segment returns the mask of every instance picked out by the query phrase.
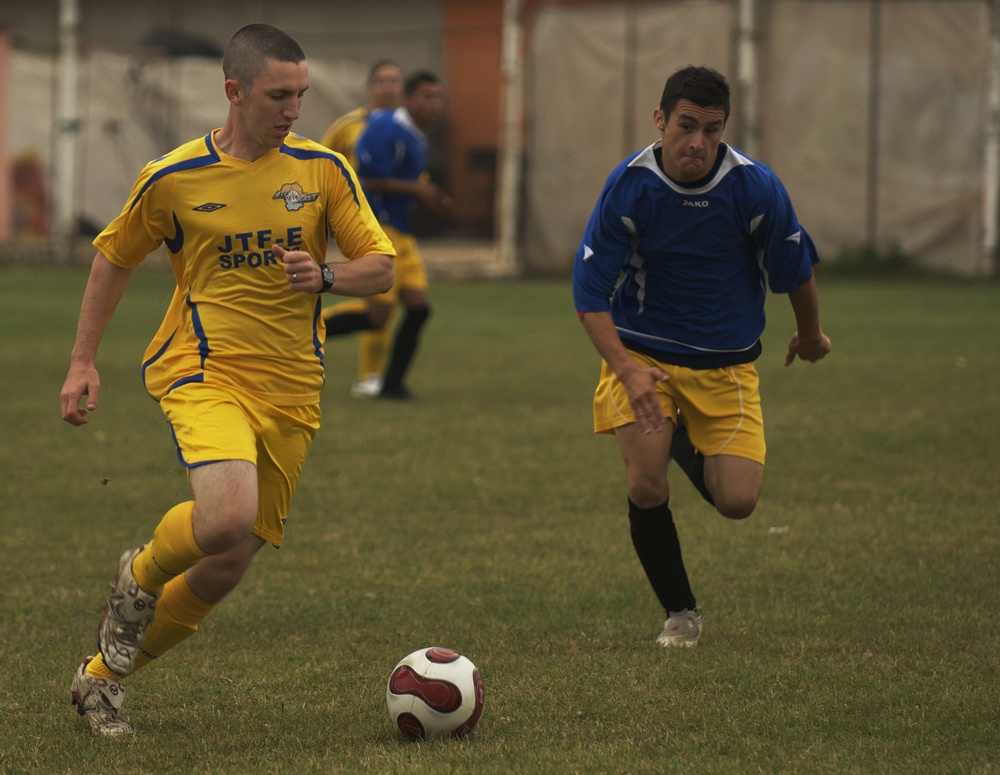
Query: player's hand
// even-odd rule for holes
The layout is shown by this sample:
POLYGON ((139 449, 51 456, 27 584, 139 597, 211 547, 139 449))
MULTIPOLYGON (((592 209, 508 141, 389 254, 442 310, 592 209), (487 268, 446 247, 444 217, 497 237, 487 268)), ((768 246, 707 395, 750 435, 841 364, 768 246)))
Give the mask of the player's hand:
POLYGON ((667 381, 670 377, 657 367, 637 367, 620 376, 625 387, 638 429, 644 434, 661 431, 665 418, 656 387, 659 382, 667 381))
POLYGON ((419 199, 430 209, 438 215, 442 215, 450 211, 453 206, 453 200, 436 184, 429 182, 425 182, 419 186, 417 190, 419 199))
POLYGON ((283 266, 290 288, 295 291, 309 293, 319 293, 323 286, 321 271, 319 265, 307 251, 287 251, 279 245, 273 245, 272 249, 276 257, 283 262, 283 266))
POLYGON ((802 361, 815 362, 826 356, 831 350, 831 341, 821 330, 818 336, 805 339, 801 338, 797 331, 792 337, 784 361, 785 366, 791 365, 797 355, 802 361))
POLYGON ((86 418, 87 413, 97 410, 100 387, 100 379, 97 371, 93 366, 85 367, 71 367, 60 393, 61 413, 62 419, 74 426, 80 426, 89 422, 86 418), (87 399, 85 406, 81 407, 80 403, 85 395, 87 399))

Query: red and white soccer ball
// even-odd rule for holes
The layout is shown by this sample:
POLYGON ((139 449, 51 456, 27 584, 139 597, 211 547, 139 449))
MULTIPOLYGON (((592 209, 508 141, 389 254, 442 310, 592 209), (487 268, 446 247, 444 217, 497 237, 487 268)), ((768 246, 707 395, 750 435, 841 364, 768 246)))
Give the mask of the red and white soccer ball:
POLYGON ((392 671, 387 684, 387 703, 390 716, 403 734, 418 741, 449 735, 462 738, 471 732, 478 722, 484 708, 484 685, 478 669, 468 658, 451 649, 439 647, 428 647, 413 652, 402 659, 392 671))

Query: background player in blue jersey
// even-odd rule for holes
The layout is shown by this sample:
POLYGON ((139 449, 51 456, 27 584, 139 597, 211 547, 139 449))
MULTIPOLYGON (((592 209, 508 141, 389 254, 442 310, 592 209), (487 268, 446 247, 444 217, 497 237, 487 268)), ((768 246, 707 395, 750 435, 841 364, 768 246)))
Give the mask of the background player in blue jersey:
POLYGON ((417 348, 421 331, 430 314, 427 274, 411 226, 411 209, 418 200, 434 212, 445 213, 453 205, 450 197, 428 177, 426 133, 442 115, 445 94, 439 78, 429 71, 419 71, 407 77, 404 86, 404 105, 394 111, 380 111, 371 116, 355 147, 358 175, 380 224, 392 241, 396 254, 394 261, 395 284, 389 292, 367 299, 367 315, 340 315, 337 306, 324 311, 328 337, 385 327, 394 306, 401 302, 407 311, 397 330, 379 394, 382 398, 407 399, 412 396, 404 382, 417 348))
POLYGON ((771 170, 721 141, 730 110, 730 89, 725 77, 710 68, 686 67, 668 78, 654 120, 661 139, 622 162, 605 182, 576 256, 573 279, 574 302, 588 336, 604 360, 594 402, 595 433, 614 433, 626 466, 630 528, 634 548, 668 619, 656 641, 663 646, 695 646, 702 631, 702 616, 689 583, 669 503, 668 462, 677 460, 704 496, 727 518, 748 518, 757 504, 763 481, 765 444, 755 361, 761 351, 766 288, 789 295, 797 326, 783 361, 788 365, 797 357, 814 363, 831 351, 830 341, 820 327, 818 297, 812 267, 819 260, 811 239, 799 224, 785 189, 771 170))

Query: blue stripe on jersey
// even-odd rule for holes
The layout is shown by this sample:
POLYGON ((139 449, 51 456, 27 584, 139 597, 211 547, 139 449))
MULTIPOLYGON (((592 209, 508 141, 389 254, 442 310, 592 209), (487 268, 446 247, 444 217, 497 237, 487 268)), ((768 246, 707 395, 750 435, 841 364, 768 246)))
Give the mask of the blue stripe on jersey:
POLYGON ((204 140, 209 154, 205 156, 188 159, 166 167, 154 173, 134 198, 129 206, 130 211, 135 206, 147 190, 158 180, 172 173, 203 167, 219 162, 220 158, 211 143, 211 134, 205 136, 204 140))
POLYGON ((178 380, 169 387, 166 392, 168 393, 184 385, 192 383, 204 383, 204 373, 199 373, 199 374, 187 376, 178 380))
POLYGON ((330 152, 326 151, 307 150, 295 148, 283 144, 279 152, 300 160, 328 159, 334 162, 345 179, 352 193, 355 203, 360 205, 356 188, 350 175, 347 171, 340 159, 330 152))
POLYGON ((169 347, 176 333, 176 328, 175 330, 160 349, 156 351, 153 355, 142 364, 141 369, 141 376, 144 387, 146 384, 145 375, 147 370, 150 366, 161 358, 169 347))
POLYGON ((184 240, 184 234, 175 212, 173 215, 173 219, 175 227, 175 234, 173 238, 168 238, 164 240, 167 247, 170 252, 175 255, 180 251, 183 246, 184 240))
POLYGON ((192 325, 199 342, 199 351, 201 358, 200 367, 204 368, 205 362, 210 354, 210 349, 207 336, 203 327, 198 310, 197 304, 193 302, 189 293, 185 300, 191 311, 191 315, 192 325))
POLYGON ((313 325, 314 349, 315 355, 319 360, 321 365, 325 368, 324 363, 323 342, 319 337, 318 328, 318 324, 321 317, 323 294, 320 294, 317 299, 314 312, 313 325))

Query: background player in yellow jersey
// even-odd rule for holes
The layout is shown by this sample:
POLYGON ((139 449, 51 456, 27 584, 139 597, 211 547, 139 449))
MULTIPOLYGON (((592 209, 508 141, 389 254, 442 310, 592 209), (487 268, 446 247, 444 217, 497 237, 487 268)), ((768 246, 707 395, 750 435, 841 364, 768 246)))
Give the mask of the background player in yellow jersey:
MULTIPOLYGON (((325 313, 328 336, 361 330, 358 357, 358 377, 351 388, 354 396, 375 396, 381 391, 383 374, 391 339, 394 315, 390 306, 384 325, 379 328, 372 328, 367 303, 361 300, 341 302, 325 313)), ((400 103, 403 91, 403 73, 399 66, 390 60, 380 60, 371 67, 367 81, 368 104, 350 111, 336 119, 326 131, 321 142, 324 146, 343 154, 356 169, 355 145, 371 113, 380 110, 394 110, 400 103)))
POLYGON ((403 91, 403 72, 397 64, 389 60, 379 60, 370 69, 367 81, 368 105, 357 108, 337 118, 324 133, 321 144, 345 156, 353 167, 357 167, 354 152, 356 141, 363 130, 370 114, 378 110, 393 110, 399 106, 403 91))
POLYGON ((367 124, 356 145, 357 171, 379 221, 392 240, 397 255, 394 262, 395 284, 390 292, 367 299, 367 317, 352 314, 350 319, 338 314, 337 306, 324 312, 328 337, 364 330, 385 328, 391 312, 398 302, 405 307, 406 313, 395 334, 391 353, 378 396, 390 399, 409 399, 411 395, 404 382, 417 348, 421 331, 430 314, 426 270, 410 225, 410 211, 416 200, 437 213, 446 212, 452 205, 450 197, 427 176, 426 133, 442 115, 445 94, 439 78, 429 71, 418 71, 407 78, 404 85, 404 105, 393 111, 378 111, 370 115, 367 124))
POLYGON ((290 133, 309 82, 305 53, 292 38, 272 26, 256 24, 239 29, 227 46, 222 64, 229 110, 222 127, 147 164, 121 214, 95 239, 96 255, 84 295, 67 377, 61 392, 61 416, 72 425, 84 425, 99 405, 100 379, 94 362, 103 332, 125 290, 131 270, 162 243, 168 249, 178 285, 161 326, 145 354, 143 369, 144 384, 166 414, 179 459, 186 469, 194 498, 169 509, 155 528, 151 542, 123 553, 99 627, 99 654, 84 660, 71 681, 72 700, 94 734, 121 734, 132 730, 121 714, 125 691, 122 680, 195 633, 201 620, 240 582, 256 552, 266 543, 280 545, 300 470, 320 421, 319 393, 324 380, 320 294, 365 295, 386 291, 392 285, 392 246, 378 225, 351 167, 325 147, 290 133), (338 248, 349 260, 330 267, 317 261, 326 255, 328 234, 335 234, 338 248))

